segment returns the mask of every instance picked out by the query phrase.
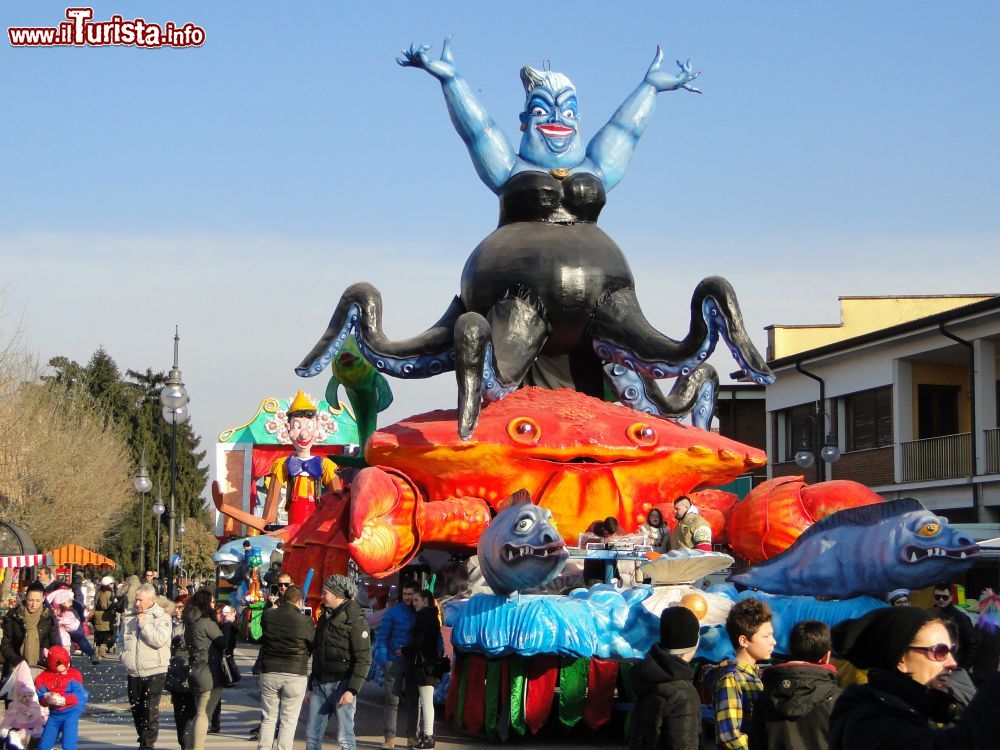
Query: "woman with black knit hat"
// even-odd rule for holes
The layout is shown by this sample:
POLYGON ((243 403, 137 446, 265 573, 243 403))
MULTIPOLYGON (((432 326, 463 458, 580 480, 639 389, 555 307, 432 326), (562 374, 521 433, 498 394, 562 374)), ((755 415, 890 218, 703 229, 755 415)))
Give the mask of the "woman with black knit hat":
POLYGON ((945 623, 927 610, 906 607, 879 609, 861 618, 842 623, 833 630, 834 651, 858 667, 869 670, 869 684, 849 686, 836 701, 830 721, 830 750, 863 750, 867 748, 919 750, 926 748, 960 750, 995 746, 997 734, 996 711, 1000 703, 1000 673, 993 674, 962 713, 959 704, 942 688, 948 673, 956 667, 953 644, 945 623))

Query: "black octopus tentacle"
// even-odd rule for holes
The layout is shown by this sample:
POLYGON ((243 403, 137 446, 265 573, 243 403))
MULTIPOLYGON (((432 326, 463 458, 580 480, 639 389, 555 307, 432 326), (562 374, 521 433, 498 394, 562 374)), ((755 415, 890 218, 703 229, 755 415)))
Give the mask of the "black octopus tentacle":
POLYGON ((310 377, 321 373, 337 354, 347 337, 354 331, 360 348, 365 356, 379 371, 401 378, 424 378, 455 369, 453 345, 455 323, 466 309, 457 296, 439 321, 422 333, 409 339, 394 341, 387 338, 382 329, 382 300, 379 291, 368 283, 359 283, 351 286, 344 292, 332 316, 326 332, 295 370, 301 377, 310 377))
POLYGON ((692 411, 692 424, 703 429, 710 429, 718 388, 718 376, 714 368, 706 363, 698 367, 689 374, 678 377, 668 396, 664 395, 656 381, 645 377, 621 365, 611 363, 604 366, 606 379, 620 401, 625 405, 640 411, 666 417, 681 417, 692 411))
POLYGON ((484 364, 488 361, 491 332, 490 326, 485 317, 475 312, 466 312, 459 317, 454 328, 454 345, 457 383, 459 392, 458 397, 459 436, 464 440, 468 440, 477 424, 481 408, 484 364))
POLYGON ((507 388, 520 385, 548 338, 550 327, 546 319, 545 308, 538 296, 528 289, 520 286, 507 292, 505 296, 490 309, 486 317, 492 329, 491 337, 496 377, 500 385, 507 388))
POLYGON ((690 330, 683 340, 678 341, 661 334, 645 318, 633 289, 622 288, 607 296, 598 307, 590 322, 588 330, 596 353, 603 361, 622 365, 652 379, 689 375, 707 359, 714 349, 720 335, 726 341, 734 358, 754 382, 765 385, 774 381, 773 375, 747 334, 734 290, 724 278, 715 276, 704 279, 696 288, 692 297, 690 330))
POLYGON ((471 312, 461 315, 455 327, 454 349, 456 357, 456 375, 459 386, 459 436, 467 440, 474 430, 478 421, 482 400, 491 402, 499 400, 518 388, 541 350, 548 336, 549 328, 544 316, 544 307, 537 296, 523 289, 519 288, 507 292, 504 297, 491 308, 486 317, 471 312))

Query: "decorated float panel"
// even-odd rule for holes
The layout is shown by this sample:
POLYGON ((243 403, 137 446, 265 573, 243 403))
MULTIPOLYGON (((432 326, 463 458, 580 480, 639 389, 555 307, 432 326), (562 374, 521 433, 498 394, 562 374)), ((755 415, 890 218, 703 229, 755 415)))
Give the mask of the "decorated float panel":
MULTIPOLYGON (((217 488, 223 507, 260 517, 267 499, 272 468, 277 460, 292 455, 293 446, 288 434, 288 409, 293 399, 281 399, 270 397, 262 401, 254 417, 243 425, 222 431, 216 444, 217 488)), ((312 452, 319 456, 342 456, 357 453, 359 449, 358 428, 350 408, 337 400, 334 406, 324 399, 317 403, 317 420, 323 427, 325 436, 312 446, 312 452)), ((216 517, 216 535, 221 538, 240 537, 258 532, 228 515, 222 510, 216 517)))

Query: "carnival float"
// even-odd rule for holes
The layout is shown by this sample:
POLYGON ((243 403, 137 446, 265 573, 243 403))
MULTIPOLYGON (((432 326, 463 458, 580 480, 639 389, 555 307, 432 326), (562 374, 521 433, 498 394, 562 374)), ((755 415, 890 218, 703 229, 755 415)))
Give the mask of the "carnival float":
MULTIPOLYGON (((499 198, 499 224, 468 256, 456 294, 436 324, 403 341, 384 334, 381 294, 371 283, 352 284, 340 295, 326 329, 295 371, 305 378, 333 369, 326 402, 344 385, 359 421, 361 454, 314 459, 296 443, 292 457, 269 466, 269 492, 259 512, 233 507, 219 486, 214 494, 220 513, 285 542, 284 569, 298 582, 345 571, 382 579, 400 572, 424 550, 444 550, 478 573, 444 608, 455 656, 446 703, 459 728, 500 738, 537 731, 548 722, 596 729, 609 721, 614 700, 629 701, 628 669, 656 640, 659 614, 667 606, 688 606, 703 624, 699 656, 718 661, 731 653, 722 625, 732 604, 746 595, 765 597, 773 609, 780 652, 790 626, 800 619, 820 619, 832 625, 884 605, 877 597, 898 586, 919 588, 967 569, 979 548, 914 500, 887 501, 853 481, 806 485, 800 477, 769 480, 741 499, 716 488, 766 464, 766 453, 710 431, 719 378, 707 360, 721 340, 738 365, 737 379, 766 386, 774 378, 747 334, 734 290, 722 276, 707 276, 691 294, 689 330, 678 340, 661 333, 645 318, 625 254, 597 225, 608 194, 622 179, 662 91, 699 92, 690 60, 668 73, 659 49, 641 81, 589 142, 582 137, 576 88, 564 73, 524 66, 520 145, 516 151, 455 65, 449 38, 438 60, 429 57, 429 46, 412 46, 397 60, 401 66, 424 70, 440 83, 450 117, 483 183, 499 198), (691 495, 720 541, 734 553, 676 550, 659 555, 634 538, 653 507, 672 523, 672 501, 681 495, 691 495), (428 378, 450 372, 457 378, 457 408, 431 411, 379 428, 375 418, 392 397, 383 377, 428 378), (590 585, 565 574, 570 556, 634 562, 635 586, 590 585), (582 543, 593 521, 615 517, 627 541, 616 545, 582 543), (278 509, 292 497, 304 503, 280 529, 270 530, 278 509), (707 590, 697 582, 722 571, 731 575, 707 590), (734 557, 750 564, 734 571, 734 557)), ((287 407, 288 434, 311 435, 327 407, 302 397, 287 407)))

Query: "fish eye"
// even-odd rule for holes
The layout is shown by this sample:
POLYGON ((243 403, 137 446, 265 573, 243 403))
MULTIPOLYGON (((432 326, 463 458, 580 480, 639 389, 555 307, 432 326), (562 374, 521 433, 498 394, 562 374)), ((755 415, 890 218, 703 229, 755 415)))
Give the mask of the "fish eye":
POLYGON ((516 442, 527 445, 537 443, 541 435, 541 429, 535 421, 527 417, 518 417, 511 421, 507 427, 507 432, 510 438, 516 442))
POLYGON ((515 533, 522 534, 527 533, 535 524, 534 518, 530 516, 522 516, 515 525, 514 528, 515 533))
POLYGON ((917 531, 918 534, 922 536, 928 537, 936 535, 940 529, 940 524, 935 521, 927 521, 922 523, 917 531))
POLYGON ((638 422, 630 426, 627 431, 628 438, 636 445, 642 447, 649 447, 657 444, 657 435, 655 430, 647 424, 642 422, 638 422))

